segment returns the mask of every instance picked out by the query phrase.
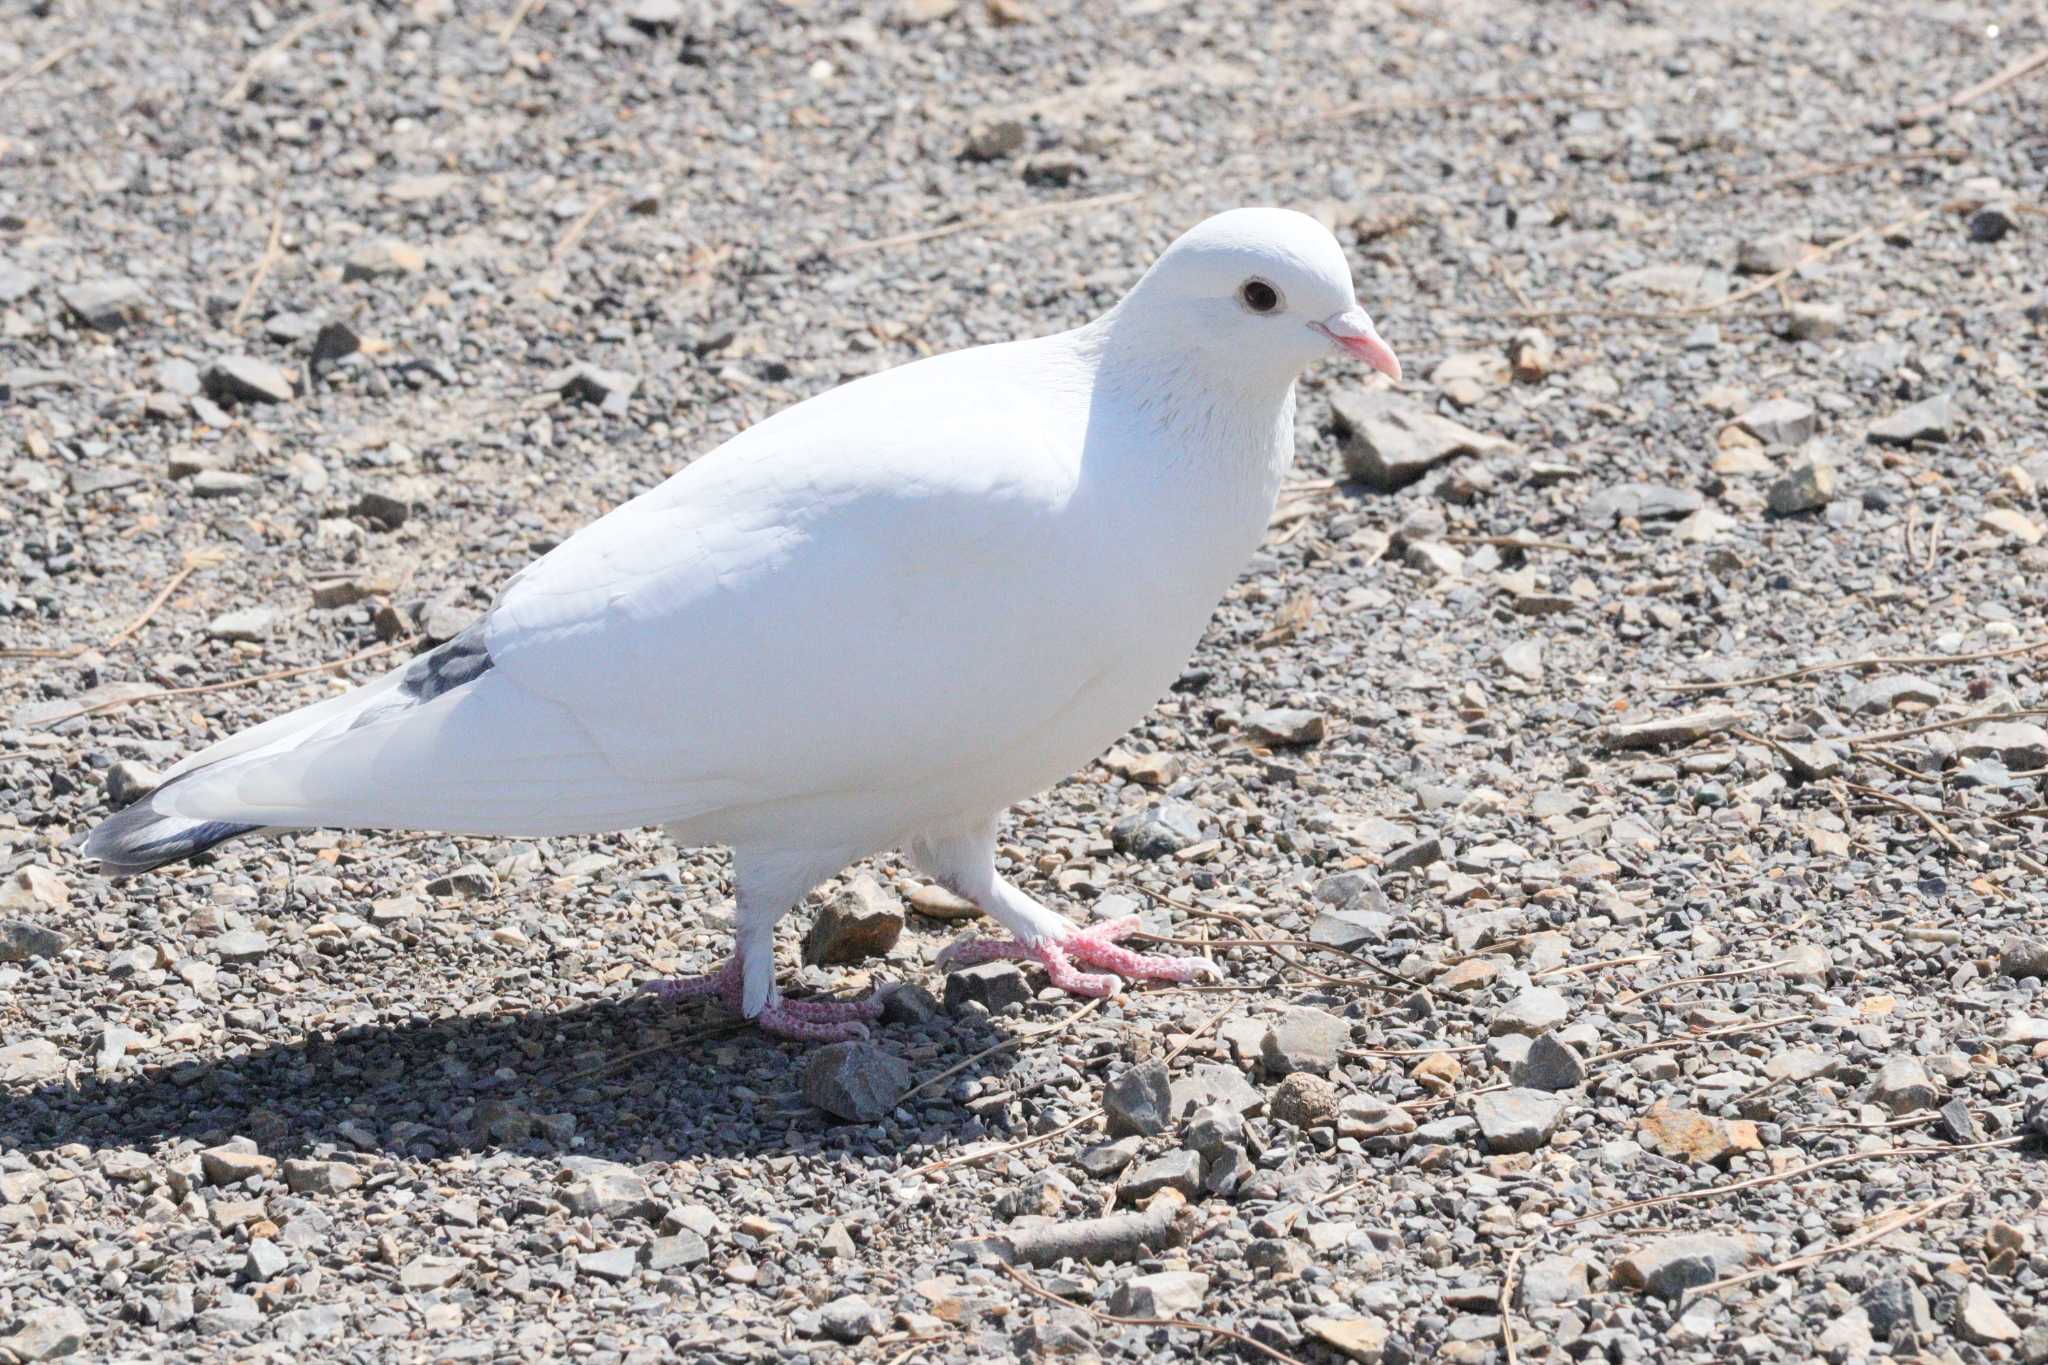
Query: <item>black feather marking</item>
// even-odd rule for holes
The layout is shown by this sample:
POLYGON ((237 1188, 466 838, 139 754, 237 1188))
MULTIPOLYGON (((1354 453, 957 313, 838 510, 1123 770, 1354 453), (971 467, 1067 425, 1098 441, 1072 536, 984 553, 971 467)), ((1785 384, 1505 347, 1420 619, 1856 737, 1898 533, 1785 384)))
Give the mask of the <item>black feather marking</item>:
POLYGON ((400 682, 400 690, 418 703, 423 703, 473 681, 491 669, 494 662, 488 652, 483 621, 471 625, 455 637, 415 660, 406 670, 400 682))
POLYGON ((88 836, 82 852, 98 860, 104 873, 119 876, 132 875, 192 857, 228 840, 257 831, 262 825, 216 820, 190 825, 177 817, 161 814, 147 797, 99 824, 88 836))

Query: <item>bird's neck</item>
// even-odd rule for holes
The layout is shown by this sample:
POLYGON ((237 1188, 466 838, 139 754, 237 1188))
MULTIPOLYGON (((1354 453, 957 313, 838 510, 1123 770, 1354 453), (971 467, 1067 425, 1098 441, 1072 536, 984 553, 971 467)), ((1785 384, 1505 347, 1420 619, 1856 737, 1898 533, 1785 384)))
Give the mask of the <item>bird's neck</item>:
POLYGON ((1131 473, 1142 478, 1148 472, 1197 492, 1206 491, 1265 519, 1292 458, 1294 399, 1293 371, 1266 370, 1252 363, 1237 363, 1152 329, 1129 326, 1116 309, 1070 335, 1078 352, 1093 364, 1093 402, 1135 437, 1118 446, 1141 465, 1131 473))

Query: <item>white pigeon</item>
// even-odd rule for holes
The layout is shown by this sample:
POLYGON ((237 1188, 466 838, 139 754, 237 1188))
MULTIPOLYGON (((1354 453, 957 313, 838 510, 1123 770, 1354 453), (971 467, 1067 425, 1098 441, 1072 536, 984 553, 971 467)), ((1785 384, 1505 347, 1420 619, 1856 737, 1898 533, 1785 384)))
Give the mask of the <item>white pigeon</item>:
POLYGON ((657 984, 675 994, 716 994, 772 1035, 822 1041, 862 1035, 881 1003, 783 1000, 774 982, 773 926, 817 885, 858 858, 905 846, 920 869, 1006 927, 1015 941, 969 941, 956 959, 1036 959, 1069 992, 1106 995, 1121 982, 1074 966, 1183 981, 1208 963, 1141 955, 1119 945, 1131 922, 1081 928, 996 873, 998 816, 1098 756, 1167 690, 1266 527, 1293 453, 1296 375, 1335 348, 1398 380, 1399 364, 1356 299, 1343 249, 1312 217, 1253 207, 1210 217, 1178 239, 1110 312, 1070 332, 940 355, 852 382, 773 415, 573 536, 510 579, 485 617, 458 637, 365 686, 241 732, 176 765, 150 795, 94 828, 82 850, 118 876, 180 860, 241 834, 328 826, 537 837, 660 825, 682 846, 731 845, 737 895, 737 954, 718 974, 657 984))

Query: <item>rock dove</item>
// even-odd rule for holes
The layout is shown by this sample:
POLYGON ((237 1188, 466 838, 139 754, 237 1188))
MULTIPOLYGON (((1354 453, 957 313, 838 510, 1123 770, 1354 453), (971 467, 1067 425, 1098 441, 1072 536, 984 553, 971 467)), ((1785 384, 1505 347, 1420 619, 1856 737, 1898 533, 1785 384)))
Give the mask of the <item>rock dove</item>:
POLYGON ((1080 927, 996 873, 997 817, 1098 755, 1170 687, 1224 592, 1262 538, 1293 452, 1296 375, 1337 349, 1398 380, 1401 367, 1356 298, 1343 249, 1312 217, 1250 207, 1212 216, 1176 240, 1112 310, 1073 331, 940 355, 857 380, 775 414, 584 529, 511 577, 485 617, 456 637, 365 686, 243 731, 177 764, 151 794, 95 827, 82 849, 115 876, 143 872, 246 834, 323 826, 559 837, 659 824, 682 845, 732 847, 737 900, 737 953, 719 973, 656 985, 673 995, 714 994, 770 1034, 820 1042, 862 1035, 882 1003, 784 1000, 775 986, 772 933, 779 918, 844 865, 892 847, 1015 935, 957 946, 955 961, 1019 958, 1042 962, 1054 986, 1090 996, 1114 992, 1121 976, 1185 980, 1209 963, 1139 954, 1120 945, 1133 922, 1080 927))

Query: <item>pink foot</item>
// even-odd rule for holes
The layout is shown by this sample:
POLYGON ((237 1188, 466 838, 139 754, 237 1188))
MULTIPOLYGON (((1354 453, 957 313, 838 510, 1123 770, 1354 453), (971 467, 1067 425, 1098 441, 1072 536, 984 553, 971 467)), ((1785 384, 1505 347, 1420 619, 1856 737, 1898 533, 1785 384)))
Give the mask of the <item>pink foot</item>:
MULTIPOLYGON (((878 1019, 884 1005, 879 993, 857 1001, 782 1000, 772 1004, 752 1021, 766 1034, 798 1041, 835 1042, 869 1036, 863 1021, 878 1019)), ((648 982, 644 988, 672 1001, 709 996, 717 997, 732 1013, 743 1014, 742 976, 737 956, 715 973, 648 982)))
POLYGON ((1121 977, 1185 982, 1200 976, 1220 976, 1214 965, 1203 959, 1144 954, 1121 946, 1119 940, 1141 930, 1139 917, 1131 916, 1028 944, 1015 940, 973 939, 947 949, 941 959, 943 965, 966 965, 1000 959, 1037 961, 1046 967, 1051 985, 1073 994, 1098 997, 1115 994, 1122 986, 1121 977), (1105 968, 1114 975, 1080 972, 1074 962, 1105 968))

